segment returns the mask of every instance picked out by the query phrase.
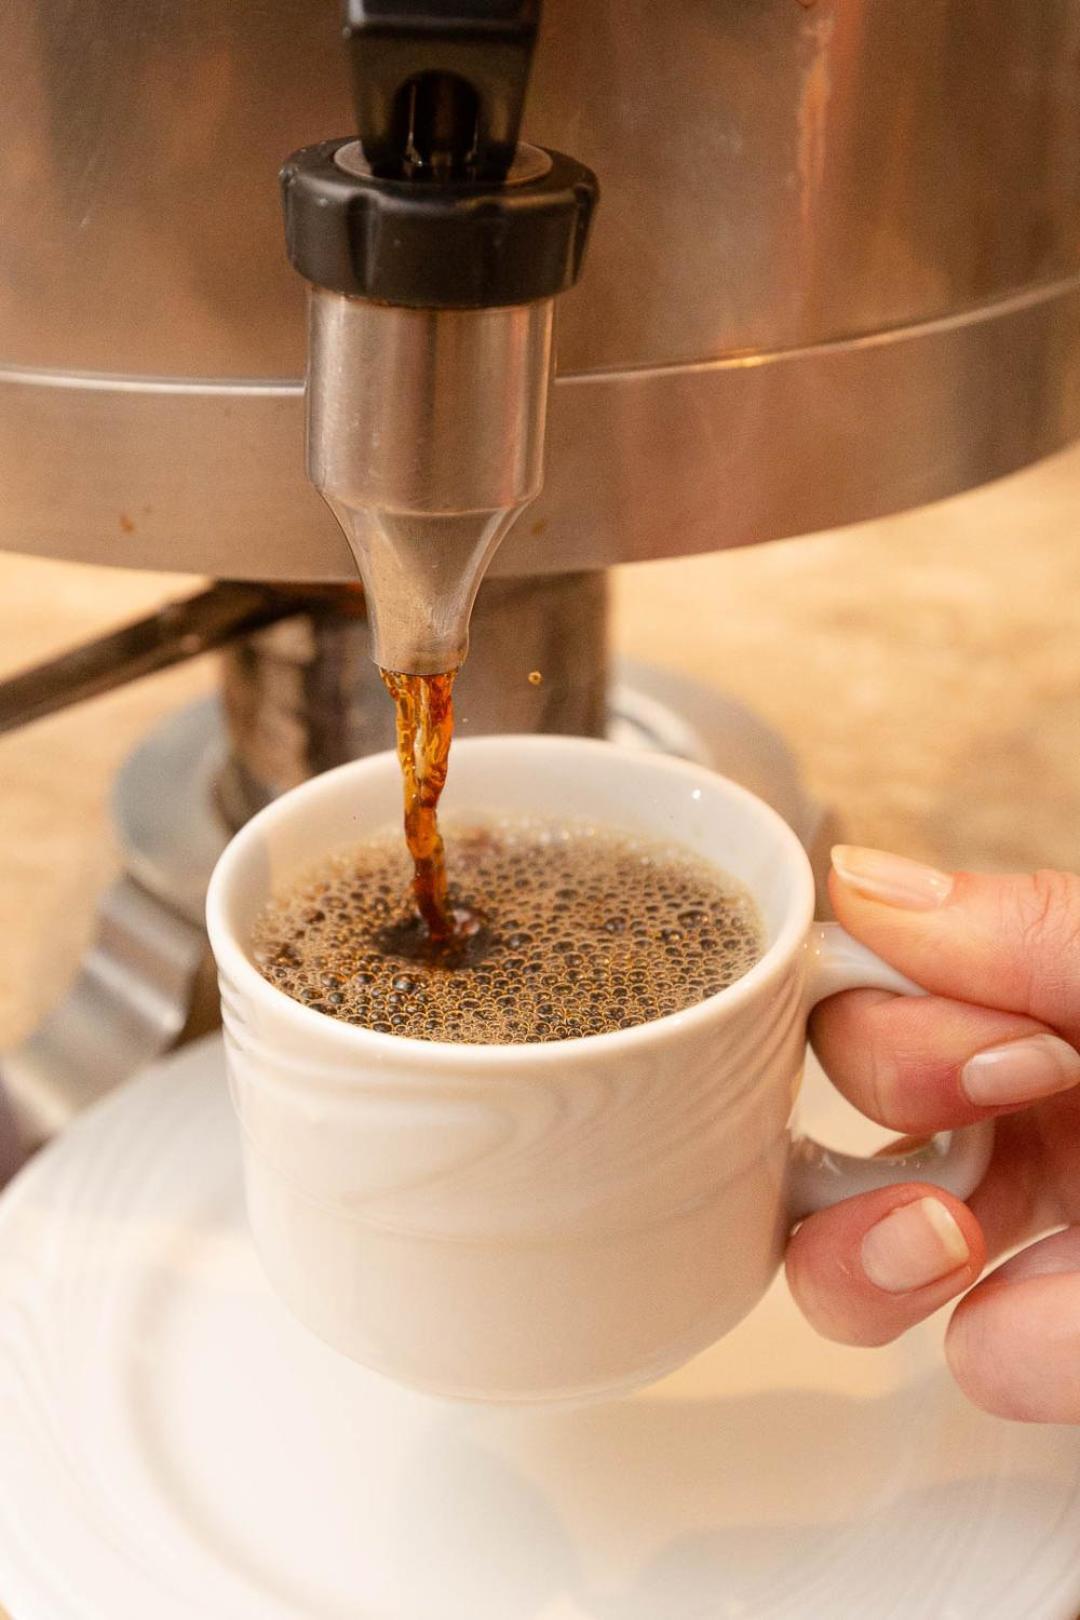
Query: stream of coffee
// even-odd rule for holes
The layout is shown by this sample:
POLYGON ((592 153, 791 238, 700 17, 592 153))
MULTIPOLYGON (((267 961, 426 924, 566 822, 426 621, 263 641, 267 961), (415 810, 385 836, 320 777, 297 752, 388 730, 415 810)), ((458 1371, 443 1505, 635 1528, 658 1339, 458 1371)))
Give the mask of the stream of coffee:
POLYGON ((448 901, 444 846, 438 824, 438 805, 445 784, 454 725, 452 691, 456 672, 432 675, 402 674, 381 670, 382 679, 396 705, 396 744, 403 780, 405 838, 414 867, 412 893, 433 954, 450 948, 463 932, 470 932, 467 919, 457 917, 448 901))

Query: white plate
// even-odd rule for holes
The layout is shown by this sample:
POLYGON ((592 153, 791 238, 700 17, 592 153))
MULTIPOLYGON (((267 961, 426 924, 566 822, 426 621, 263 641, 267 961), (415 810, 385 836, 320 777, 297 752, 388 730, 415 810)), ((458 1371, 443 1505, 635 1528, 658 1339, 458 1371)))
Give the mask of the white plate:
POLYGON ((829 1347, 803 1327, 780 1286, 730 1339, 663 1384, 617 1404, 553 1412, 454 1407, 402 1391, 342 1360, 294 1323, 263 1283, 242 1222, 236 1147, 218 1043, 211 1040, 160 1066, 80 1119, 0 1200, 0 1594, 16 1620, 736 1620, 1072 1620, 1080 1599, 1080 1433, 1001 1424, 969 1410, 941 1371, 935 1328, 882 1352, 829 1347))

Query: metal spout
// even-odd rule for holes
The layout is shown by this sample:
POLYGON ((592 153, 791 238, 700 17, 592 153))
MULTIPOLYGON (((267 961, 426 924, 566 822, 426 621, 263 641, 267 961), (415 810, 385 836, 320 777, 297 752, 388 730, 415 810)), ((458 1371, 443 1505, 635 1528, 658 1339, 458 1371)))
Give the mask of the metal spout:
POLYGON ((519 507, 486 513, 432 514, 350 510, 331 502, 354 553, 365 590, 371 634, 371 656, 381 668, 401 673, 436 674, 458 669, 468 653, 469 624, 476 595, 494 551, 518 515, 519 507))
POLYGON ((479 584, 499 542, 541 486, 545 416, 552 361, 553 298, 507 307, 476 309, 421 309, 382 304, 312 286, 309 293, 308 473, 335 513, 353 550, 366 591, 373 632, 372 656, 382 667, 405 673, 441 673, 458 667, 467 653, 469 617, 479 584))

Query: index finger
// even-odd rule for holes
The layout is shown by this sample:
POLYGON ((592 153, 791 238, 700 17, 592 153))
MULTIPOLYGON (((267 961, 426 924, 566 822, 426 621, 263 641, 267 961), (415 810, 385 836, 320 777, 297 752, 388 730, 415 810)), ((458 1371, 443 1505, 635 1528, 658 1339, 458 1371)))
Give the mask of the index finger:
POLYGON ((875 990, 851 990, 829 998, 814 1010, 810 1024, 811 1043, 830 1079, 858 1110, 891 1129, 916 1134, 967 1125, 1069 1090, 1080 1083, 1080 1057, 1072 1047, 1031 1019, 940 997, 906 998, 875 990))
POLYGON ((1059 1031, 1075 1046, 1080 1040, 1080 877, 1062 871, 1002 876, 943 872, 886 852, 841 845, 834 850, 830 892, 839 921, 853 934, 934 995, 1028 1016, 1059 1031))

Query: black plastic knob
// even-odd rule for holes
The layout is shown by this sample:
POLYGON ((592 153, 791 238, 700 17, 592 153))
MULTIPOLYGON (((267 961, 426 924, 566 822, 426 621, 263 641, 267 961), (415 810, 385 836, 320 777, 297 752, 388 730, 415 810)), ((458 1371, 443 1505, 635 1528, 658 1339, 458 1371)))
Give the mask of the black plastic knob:
POLYGON ((357 171, 358 143, 337 139, 294 153, 281 171, 287 253, 294 267, 310 282, 346 294, 412 307, 477 308, 519 304, 560 293, 574 284, 580 274, 590 220, 598 197, 597 177, 586 167, 559 152, 522 149, 542 161, 525 164, 527 178, 493 183, 462 181, 438 184, 381 178, 357 171))
POLYGON ((599 185, 590 170, 563 154, 519 146, 518 138, 541 0, 344 0, 343 27, 352 69, 359 139, 329 141, 294 153, 281 171, 287 250, 294 267, 312 283, 343 293, 407 307, 478 308, 524 303, 556 294, 571 286, 579 275, 599 185))

